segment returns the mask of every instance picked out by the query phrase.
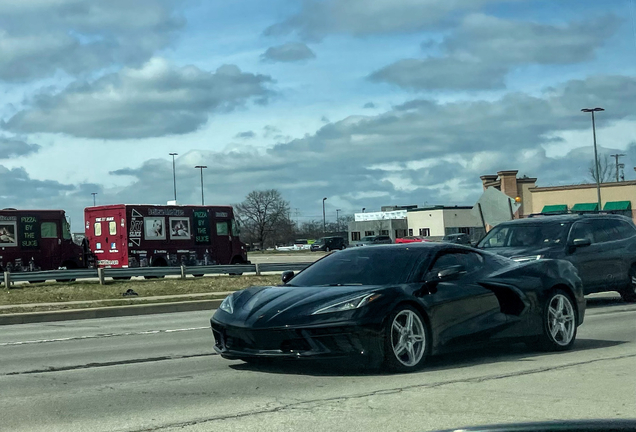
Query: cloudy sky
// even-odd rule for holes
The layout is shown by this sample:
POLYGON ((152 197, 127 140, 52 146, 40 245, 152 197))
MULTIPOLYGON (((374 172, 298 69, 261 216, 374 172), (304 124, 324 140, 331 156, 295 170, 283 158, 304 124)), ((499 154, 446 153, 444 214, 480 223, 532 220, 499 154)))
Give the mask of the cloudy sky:
POLYGON ((204 165, 206 204, 237 204, 253 189, 278 188, 290 204, 299 221, 322 218, 322 197, 327 197, 327 217, 334 220, 337 208, 347 213, 394 204, 473 204, 481 192, 480 175, 513 169, 538 178, 539 186, 588 182, 588 167, 593 157, 590 118, 579 109, 600 106, 607 110, 597 116, 600 153, 625 153, 625 179, 635 179, 636 153, 636 6, 633 0, 251 0, 216 1, 176 0, 22 0, 0 0, 0 208, 65 208, 71 216, 74 231, 82 231, 83 208, 92 204, 91 192, 97 192, 97 203, 165 203, 173 197, 171 152, 175 152, 178 201, 183 204, 200 203, 199 171, 193 166, 204 165))

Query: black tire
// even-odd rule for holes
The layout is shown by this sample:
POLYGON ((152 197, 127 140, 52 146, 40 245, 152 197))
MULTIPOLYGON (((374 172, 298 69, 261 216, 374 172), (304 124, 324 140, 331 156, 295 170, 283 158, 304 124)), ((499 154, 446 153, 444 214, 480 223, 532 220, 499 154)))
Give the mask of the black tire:
POLYGON ((570 295, 561 289, 557 289, 550 293, 542 308, 542 333, 537 340, 533 341, 532 346, 542 351, 563 351, 571 349, 576 338, 577 330, 577 323, 578 315, 575 304, 570 295), (559 301, 564 302, 559 307, 559 301))
POLYGON ((325 247, 325 251, 328 252, 332 251, 331 250, 330 247, 326 246, 328 247, 325 247))
POLYGON ((636 302, 636 265, 631 267, 628 274, 629 278, 629 282, 627 287, 622 291, 620 293, 621 297, 625 302, 632 303, 636 302))
POLYGON ((416 370, 423 365, 430 351, 430 332, 427 324, 420 313, 414 307, 405 304, 397 307, 389 316, 386 322, 384 332, 384 363, 385 367, 392 371, 399 372, 407 372, 416 370), (412 320, 409 328, 409 316, 412 320))

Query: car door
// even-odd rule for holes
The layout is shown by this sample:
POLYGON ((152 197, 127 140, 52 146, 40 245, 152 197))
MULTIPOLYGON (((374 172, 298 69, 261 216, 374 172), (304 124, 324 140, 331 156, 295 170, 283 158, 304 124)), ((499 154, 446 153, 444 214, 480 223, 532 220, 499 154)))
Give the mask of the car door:
POLYGON ((568 242, 568 252, 566 257, 577 269, 580 277, 583 283, 584 291, 586 294, 605 290, 608 274, 608 270, 612 271, 613 265, 607 251, 606 236, 603 231, 601 225, 597 224, 593 225, 591 220, 575 222, 570 231, 568 242), (576 247, 572 246, 573 242, 579 239, 589 239, 592 243, 588 246, 576 247))
POLYGON ((591 223, 595 241, 598 245, 599 249, 599 259, 603 264, 600 276, 601 289, 604 291, 611 290, 621 287, 625 281, 627 276, 627 271, 625 263, 626 248, 627 242, 620 236, 619 220, 608 218, 601 218, 597 219, 593 219, 591 223))
POLYGON ((506 316, 501 313, 498 300, 493 292, 479 285, 478 281, 486 274, 485 260, 481 254, 475 252, 462 250, 453 250, 440 253, 433 262, 427 274, 430 275, 454 265, 462 265, 465 271, 453 280, 442 280, 437 284, 434 291, 430 296, 430 304, 432 327, 437 333, 434 337, 440 344, 448 346, 463 345, 482 342, 488 339, 495 333, 497 328, 506 325, 506 316))

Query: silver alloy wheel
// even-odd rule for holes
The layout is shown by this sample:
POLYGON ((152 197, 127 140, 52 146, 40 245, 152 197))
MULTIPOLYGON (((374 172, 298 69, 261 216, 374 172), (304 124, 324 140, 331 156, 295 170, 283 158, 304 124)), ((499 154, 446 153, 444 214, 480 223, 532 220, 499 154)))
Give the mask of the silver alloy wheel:
POLYGON ((571 342, 575 332, 576 326, 574 309, 569 298, 562 294, 556 294, 551 299, 548 308, 548 330, 553 341, 560 346, 566 346, 571 342))
POLYGON ((405 309, 397 314, 393 320, 391 331, 391 343, 396 359, 405 366, 412 367, 418 364, 421 360, 425 352, 426 346, 426 336, 424 326, 419 316, 413 310, 405 309))

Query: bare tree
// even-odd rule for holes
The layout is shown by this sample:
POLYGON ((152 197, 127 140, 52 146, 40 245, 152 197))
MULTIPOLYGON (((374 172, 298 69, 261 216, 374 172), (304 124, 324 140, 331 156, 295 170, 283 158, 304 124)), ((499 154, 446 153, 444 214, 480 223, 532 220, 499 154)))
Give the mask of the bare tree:
POLYGON ((247 232, 246 240, 249 242, 259 242, 262 248, 266 248, 266 241, 275 239, 277 230, 281 225, 287 227, 290 225, 289 216, 290 212, 289 203, 283 199, 280 193, 274 189, 260 191, 254 191, 250 192, 242 203, 235 205, 237 216, 243 228, 247 232))
MULTIPOLYGON (((608 155, 600 155, 598 159, 599 169, 598 168, 600 183, 611 182, 615 175, 615 165, 610 159, 608 155)), ((593 181, 596 182, 596 172, 593 160, 588 167, 588 172, 593 181)))

